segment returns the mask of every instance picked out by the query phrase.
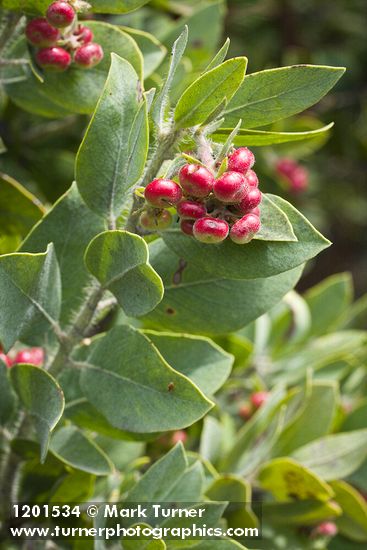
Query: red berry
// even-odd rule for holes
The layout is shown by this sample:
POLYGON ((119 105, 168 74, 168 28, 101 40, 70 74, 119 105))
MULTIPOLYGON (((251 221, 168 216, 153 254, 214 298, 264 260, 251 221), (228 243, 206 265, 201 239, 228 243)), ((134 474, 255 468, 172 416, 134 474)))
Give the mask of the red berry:
POLYGON ((82 25, 79 25, 77 29, 73 32, 74 35, 81 43, 86 44, 92 42, 93 38, 93 33, 90 28, 82 25))
POLYGON ((250 405, 249 404, 245 404, 241 406, 238 412, 239 415, 242 419, 247 420, 252 416, 252 410, 250 405))
POLYGON ((196 221, 193 227, 193 232, 194 236, 198 241, 209 244, 213 244, 221 242, 226 239, 228 235, 229 229, 228 223, 224 220, 208 217, 207 217, 196 220, 196 221))
POLYGON ((76 50, 74 57, 75 64, 79 67, 89 69, 97 65, 102 60, 104 55, 102 47, 99 44, 91 42, 82 46, 76 50))
POLYGON ((246 173, 246 180, 250 188, 251 187, 258 187, 259 183, 259 180, 255 171, 251 169, 246 173))
POLYGON ((233 242, 237 244, 245 244, 251 241, 256 233, 260 230, 261 225, 259 217, 253 214, 246 214, 246 215, 236 222, 235 222, 230 231, 230 237, 233 242))
POLYGON ((330 521, 328 522, 324 522, 320 524, 314 529, 313 534, 315 535, 332 537, 336 535, 338 533, 338 529, 335 523, 330 521))
POLYGON ((69 26, 74 20, 75 16, 75 12, 72 6, 68 2, 60 0, 61 1, 56 1, 49 5, 46 13, 46 17, 49 23, 55 27, 59 28, 63 28, 69 26))
POLYGON ((232 204, 239 203, 247 194, 249 189, 245 177, 241 174, 234 171, 226 172, 214 182, 213 190, 215 197, 224 203, 232 204))
POLYGON ((269 397, 269 393, 264 391, 259 391, 261 392, 256 392, 252 394, 250 398, 251 400, 252 405, 257 409, 263 405, 268 399, 269 397))
POLYGON ((144 193, 146 201, 151 205, 160 208, 167 208, 178 203, 182 197, 182 191, 179 185, 175 182, 171 180, 165 179, 156 179, 147 185, 144 193))
POLYGON ((44 47, 53 46, 57 42, 60 37, 60 33, 59 30, 50 25, 46 19, 46 18, 41 17, 31 20, 27 25, 25 31, 26 36, 28 41, 33 45, 40 47, 44 47))
POLYGON ((208 169, 200 165, 190 164, 186 164, 180 169, 179 176, 180 183, 185 193, 190 196, 201 198, 207 197, 213 189, 214 177, 208 169))
POLYGON ((277 161, 276 165, 276 169, 278 173, 285 176, 290 177, 291 175, 297 167, 297 163, 294 160, 286 158, 282 158, 277 161))
POLYGON ((258 217, 260 217, 261 211, 260 213, 260 208, 258 207, 256 207, 252 209, 249 213, 256 215, 258 217))
POLYGON ((35 348, 24 349, 18 352, 14 360, 14 363, 25 363, 32 364, 37 366, 41 366, 44 361, 44 353, 43 349, 38 347, 33 347, 35 348))
POLYGON ((248 213, 255 208, 261 203, 262 198, 262 194, 259 189, 255 187, 250 189, 246 196, 242 199, 237 208, 242 214, 248 213))
POLYGON ((71 57, 69 53, 64 49, 60 47, 51 47, 49 48, 40 49, 37 53, 36 56, 37 63, 44 69, 57 72, 61 72, 66 70, 69 66, 71 62, 71 57))
POLYGON ((163 230, 167 228, 171 225, 172 221, 172 217, 171 213, 167 210, 163 210, 149 209, 142 213, 139 220, 139 224, 144 228, 152 231, 163 230))
POLYGON ((0 359, 7 367, 11 367, 13 363, 12 363, 11 359, 5 354, 6 353, 0 352, 0 359))
POLYGON ((207 214, 205 206, 203 204, 193 201, 188 200, 184 200, 177 205, 177 211, 179 215, 183 218, 199 219, 203 217, 207 214))
POLYGON ((253 166, 255 162, 255 158, 253 153, 246 147, 242 147, 238 149, 228 157, 228 170, 238 172, 245 174, 253 166))
POLYGON ((187 434, 185 431, 181 430, 176 430, 172 435, 171 439, 171 443, 174 445, 179 442, 185 443, 187 440, 187 434))
POLYGON ((301 192, 308 188, 308 173, 306 169, 302 166, 297 166, 297 167, 293 172, 290 177, 290 186, 292 191, 295 192, 301 192))
POLYGON ((194 219, 182 219, 180 223, 180 227, 182 232, 190 236, 194 235, 193 234, 193 228, 195 221, 194 219))

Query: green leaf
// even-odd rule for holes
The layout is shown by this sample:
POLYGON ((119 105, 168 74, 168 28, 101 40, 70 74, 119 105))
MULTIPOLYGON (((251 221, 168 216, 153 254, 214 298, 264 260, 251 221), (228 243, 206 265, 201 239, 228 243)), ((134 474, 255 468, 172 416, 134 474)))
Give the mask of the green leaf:
POLYGON ((152 310, 161 300, 163 296, 163 285, 161 279, 148 262, 148 247, 143 238, 129 232, 116 230, 102 233, 93 239, 86 250, 85 261, 90 272, 95 276, 105 289, 111 291, 124 311, 129 316, 141 316, 152 310))
POLYGON ((145 79, 149 77, 159 66, 162 62, 166 55, 167 50, 156 38, 156 37, 149 33, 139 29, 135 29, 131 27, 120 27, 123 31, 131 35, 137 44, 143 56, 143 70, 145 79))
POLYGON ((129 326, 117 326, 103 337, 96 340, 89 346, 80 381, 82 391, 95 408, 103 414, 113 427, 132 432, 147 433, 184 428, 202 417, 213 405, 207 400, 197 387, 181 374, 175 371, 167 364, 148 338, 129 326))
POLYGON ((347 476, 356 470, 362 463, 367 456, 367 429, 363 429, 344 433, 340 433, 329 435, 319 439, 296 450, 292 455, 293 458, 312 470, 312 471, 326 480, 332 480, 342 478, 347 476))
POLYGON ((85 502, 91 498, 93 494, 95 477, 82 471, 71 471, 73 472, 64 476, 56 482, 56 486, 49 500, 49 504, 53 504, 58 505, 64 503, 66 504, 76 502, 85 502))
POLYGON ((186 262, 177 256, 159 239, 150 245, 150 260, 154 268, 162 278, 165 288, 165 293, 162 301, 144 320, 149 327, 158 327, 172 331, 208 334, 221 334, 238 330, 270 309, 290 290, 294 287, 302 272, 302 266, 277 276, 262 279, 244 280, 233 280, 223 277, 214 270, 209 274, 200 267, 195 266, 193 262, 186 262), (228 297, 238 307, 228 307, 228 297), (196 307, 199 300, 200 308, 196 307))
POLYGON ((285 118, 303 111, 318 102, 336 83, 346 70, 343 68, 335 67, 304 65, 297 65, 288 67, 267 70, 247 75, 239 89, 227 107, 225 121, 229 126, 236 125, 238 119, 242 117, 244 128, 250 128, 266 125, 278 120, 285 118))
POLYGON ((180 372, 189 378, 207 395, 212 395, 217 392, 227 379, 230 374, 234 358, 223 350, 213 342, 207 338, 184 334, 175 334, 167 332, 156 332, 148 330, 144 332, 148 338, 152 341, 167 362, 176 370, 180 372))
POLYGON ((74 183, 66 194, 61 197, 38 224, 34 228, 25 240, 20 248, 21 252, 43 252, 49 242, 53 242, 60 270, 63 294, 60 319, 62 323, 68 323, 73 313, 80 307, 84 300, 84 289, 90 285, 92 278, 85 266, 83 257, 85 249, 92 238, 105 229, 103 220, 88 209, 78 193, 77 187, 74 183))
MULTIPOLYGON (((194 546, 195 550, 247 550, 247 547, 244 546, 232 539, 216 539, 214 540, 205 540, 200 542, 194 546)), ((193 546, 180 546, 181 549, 184 550, 191 548, 193 546)))
POLYGON ((188 34, 188 29, 186 25, 182 32, 172 46, 171 58, 168 73, 163 85, 153 104, 152 113, 152 117, 154 121, 159 128, 162 128, 165 118, 165 114, 168 102, 168 98, 175 74, 187 46, 188 34))
POLYGON ((329 277, 306 292, 304 296, 310 311, 312 320, 310 334, 315 335, 322 335, 328 332, 332 332, 338 325, 341 317, 345 315, 345 312, 352 303, 353 295, 353 283, 350 273, 342 273, 329 277))
POLYGON ((215 68, 222 63, 223 63, 227 55, 230 43, 230 39, 228 37, 225 42, 206 68, 204 72, 205 73, 215 68))
POLYGON ((273 452, 273 456, 286 456, 299 447, 327 434, 331 428, 336 410, 338 396, 337 385, 332 382, 314 382, 311 387, 309 393, 302 402, 300 409, 294 416, 291 421, 282 432, 276 444, 273 452))
MULTIPOLYGON (((318 139, 324 134, 328 133, 335 123, 330 123, 330 124, 312 131, 288 132, 262 131, 243 128, 238 131, 233 141, 234 145, 239 146, 265 146, 293 142, 304 141, 318 139)), ((219 142, 224 142, 233 129, 230 128, 219 128, 212 136, 214 141, 219 142)))
POLYGON ((294 525, 303 527, 308 525, 311 526, 331 519, 341 515, 341 510, 339 506, 332 501, 327 502, 323 502, 312 500, 301 500, 303 501, 280 503, 265 503, 262 509, 264 521, 270 521, 272 524, 292 526, 294 525))
POLYGON ((19 235, 23 237, 27 234, 32 227, 43 215, 44 209, 40 201, 19 183, 11 177, 5 174, 0 173, 0 230, 3 235, 15 236, 19 235))
POLYGON ((297 238, 294 232, 291 224, 287 216, 280 207, 276 205, 274 201, 267 195, 263 193, 263 199, 260 206, 261 218, 261 230, 256 234, 255 239, 267 241, 293 241, 297 242, 297 238))
POLYGON ((49 245, 45 253, 36 254, 16 253, 0 256, 0 340, 7 352, 18 339, 29 340, 37 344, 50 327, 55 326, 59 317, 61 298, 61 286, 59 269, 53 246, 49 245))
POLYGON ((174 116, 177 128, 185 128, 198 125, 206 121, 209 116, 223 101, 231 99, 243 80, 247 65, 247 58, 241 57, 228 60, 222 64, 201 76, 187 88, 177 103, 174 116))
POLYGON ((33 365, 17 364, 12 367, 10 371, 10 376, 12 384, 21 402, 34 422, 38 438, 41 448, 41 463, 45 460, 49 444, 50 434, 60 419, 62 415, 64 407, 64 398, 62 390, 58 383, 52 376, 42 369, 33 365))
POLYGON ((228 239, 219 244, 210 246, 189 238, 185 235, 174 232, 165 232, 162 236, 168 247, 180 257, 185 259, 189 264, 193 263, 207 273, 215 273, 217 277, 236 279, 252 279, 269 277, 292 269, 310 259, 329 246, 330 244, 306 219, 303 215, 294 208, 291 204, 277 196, 269 194, 268 196, 287 216, 293 228, 294 233, 298 240, 297 242, 278 242, 254 240, 247 244, 242 246, 235 244, 228 239))
POLYGON ((332 481, 330 484, 335 494, 334 499, 341 507, 343 511, 343 514, 336 522, 339 532, 343 535, 354 541, 362 543, 367 542, 367 505, 365 500, 358 491, 346 482, 338 480, 339 481, 332 481))
POLYGON ((174 489, 177 483, 184 474, 188 466, 187 458, 182 444, 178 443, 174 448, 161 458, 153 465, 147 471, 129 493, 127 499, 128 502, 163 502, 169 500, 169 495, 174 489))
POLYGON ((258 477, 259 482, 262 488, 272 493, 276 499, 280 501, 305 500, 313 499, 325 502, 332 498, 334 494, 330 486, 328 485, 318 476, 314 472, 290 458, 277 458, 263 465, 259 472, 258 477))
POLYGON ((84 200, 91 209, 101 215, 114 219, 119 215, 126 198, 127 191, 136 181, 140 174, 139 165, 141 170, 146 157, 136 159, 132 157, 133 147, 144 148, 146 156, 147 142, 147 120, 145 115, 143 122, 139 117, 139 125, 136 118, 139 107, 138 79, 134 70, 128 62, 113 54, 110 71, 103 91, 78 153, 76 163, 76 178, 79 190, 84 200), (132 164, 133 168, 131 175, 129 171, 132 164), (107 149, 109 154, 104 154, 107 149))
POLYGON ((50 443, 50 449, 55 456, 63 462, 79 470, 89 473, 103 476, 111 473, 113 466, 107 455, 99 447, 93 440, 89 438, 82 432, 73 426, 67 426, 56 431, 51 438, 50 443))
MULTIPOLYGON (((42 115, 59 117, 71 112, 76 112, 82 114, 91 114, 94 110, 99 97, 102 92, 110 65, 110 54, 112 53, 125 59, 134 68, 140 79, 142 78, 142 56, 133 38, 114 25, 98 21, 88 21, 88 25, 94 33, 94 40, 102 45, 104 52, 104 58, 97 66, 87 71, 81 70, 73 64, 66 72, 56 74, 49 71, 43 73, 44 82, 40 82, 30 71, 27 79, 17 83, 9 84, 6 87, 7 92, 17 104, 29 111, 38 113, 42 115)), ((26 39, 21 37, 9 52, 12 57, 29 57, 26 39)), ((17 74, 24 75, 23 69, 13 67, 6 72, 11 71, 13 77, 17 74)))
POLYGON ((14 393, 10 384, 9 373, 9 369, 0 358, 0 394, 1 398, 0 403, 0 425, 4 425, 9 419, 14 411, 15 405, 15 397, 14 393))

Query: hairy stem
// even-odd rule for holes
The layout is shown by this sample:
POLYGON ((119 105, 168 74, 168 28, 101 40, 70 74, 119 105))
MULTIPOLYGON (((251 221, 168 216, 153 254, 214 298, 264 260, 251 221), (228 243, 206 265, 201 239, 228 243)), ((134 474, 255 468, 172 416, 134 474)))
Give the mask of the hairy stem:
POLYGON ((207 168, 213 171, 215 162, 212 148, 210 143, 208 139, 201 133, 196 134, 196 140, 198 147, 198 154, 200 159, 207 168))

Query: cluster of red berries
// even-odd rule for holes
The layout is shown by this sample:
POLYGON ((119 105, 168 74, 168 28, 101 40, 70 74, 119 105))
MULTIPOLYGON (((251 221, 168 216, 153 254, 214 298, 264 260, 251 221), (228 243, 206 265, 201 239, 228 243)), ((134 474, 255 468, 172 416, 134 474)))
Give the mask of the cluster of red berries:
POLYGON ((307 169, 302 166, 292 159, 284 158, 280 158, 277 162, 275 167, 277 172, 285 181, 290 191, 296 193, 300 193, 306 190, 308 186, 309 180, 308 173, 307 169))
POLYGON ((244 420, 250 419, 255 411, 261 407, 268 399, 270 394, 265 391, 259 391, 251 394, 250 399, 250 403, 246 403, 241 406, 238 412, 239 416, 244 420))
POLYGON ((26 348, 21 350, 16 353, 14 357, 8 355, 3 352, 0 347, 0 360, 9 368, 16 364, 22 363, 31 364, 37 366, 42 366, 44 359, 44 352, 42 348, 38 347, 31 348, 26 348))
POLYGON ((25 32, 27 39, 32 45, 37 47, 36 60, 39 66, 45 69, 60 72, 66 70, 74 62, 77 67, 89 69, 98 64, 103 59, 103 50, 99 43, 93 43, 93 33, 89 28, 78 23, 76 11, 69 1, 57 0, 49 5, 45 17, 39 17, 32 20, 27 24, 25 32))
POLYGON ((247 147, 241 147, 233 152, 227 159, 228 170, 216 178, 212 171, 200 164, 185 164, 178 173, 179 184, 172 180, 166 179, 156 179, 147 185, 144 193, 147 205, 140 217, 140 224, 142 228, 150 231, 167 229, 171 224, 173 219, 169 208, 174 206, 180 219, 180 227, 182 232, 204 243, 218 243, 224 241, 228 236, 236 244, 248 243, 260 229, 260 211, 258 207, 262 199, 262 195, 258 187, 259 182, 256 173, 252 170, 255 160, 253 153, 247 147))

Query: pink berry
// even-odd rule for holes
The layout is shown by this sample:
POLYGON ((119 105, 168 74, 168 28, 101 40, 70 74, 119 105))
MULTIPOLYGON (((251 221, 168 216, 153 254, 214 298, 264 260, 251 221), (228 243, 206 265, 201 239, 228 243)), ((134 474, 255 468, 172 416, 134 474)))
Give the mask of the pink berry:
POLYGON ((293 192, 302 192, 306 190, 308 186, 308 173, 306 169, 302 166, 298 166, 293 172, 290 177, 290 187, 293 192))
POLYGON ((64 49, 60 47, 51 47, 40 49, 36 54, 36 59, 38 64, 44 69, 57 72, 61 72, 66 70, 69 66, 71 62, 71 57, 69 53, 64 49))
POLYGON ((234 171, 224 172, 224 174, 214 182, 213 190, 215 197, 224 203, 232 204, 239 203, 247 194, 249 189, 245 177, 239 173, 234 171))
POLYGON ((233 225, 230 231, 230 238, 234 243, 239 244, 245 244, 251 241, 256 233, 260 230, 261 225, 259 217, 253 214, 247 214, 236 222, 233 225))
POLYGON ((14 360, 14 363, 25 363, 32 364, 37 366, 41 366, 44 361, 44 353, 43 349, 38 347, 33 347, 35 348, 24 349, 18 352, 14 360))
POLYGON ((190 164, 186 164, 181 169, 179 173, 179 180, 185 194, 194 197, 203 198, 208 196, 213 189, 214 177, 208 169, 200 165, 190 164))
POLYGON ((205 206, 203 204, 193 201, 188 200, 184 200, 177 205, 177 212, 179 216, 183 218, 198 219, 203 217, 207 214, 205 206))
POLYGON ((32 20, 27 24, 25 31, 26 36, 28 41, 33 45, 40 47, 44 47, 53 46, 57 42, 60 37, 60 33, 59 30, 50 25, 47 20, 43 17, 39 17, 32 20))
POLYGON ((255 187, 256 188, 251 188, 247 194, 241 201, 237 206, 238 210, 243 214, 248 213, 255 208, 258 207, 261 202, 262 198, 262 194, 259 189, 255 187))
POLYGON ((77 29, 73 32, 74 35, 81 43, 86 44, 92 42, 93 38, 93 33, 90 28, 82 25, 79 25, 77 29))
POLYGON ((252 394, 250 398, 251 400, 252 405, 257 409, 263 405, 268 399, 269 397, 269 393, 264 391, 259 391, 261 392, 256 392, 252 394))
POLYGON ((171 180, 158 178, 149 183, 145 189, 145 193, 144 193, 146 201, 151 205, 160 208, 167 208, 178 203, 182 197, 182 191, 179 185, 175 182, 171 180))
POLYGON ((193 234, 193 228, 195 221, 194 219, 182 219, 180 222, 180 227, 182 232, 187 235, 192 236, 193 234))
POLYGON ((259 180, 255 171, 251 169, 246 173, 246 180, 250 188, 251 187, 258 187, 259 183, 259 180))
POLYGON ((142 213, 139 219, 139 224, 145 229, 152 231, 163 230, 167 228, 171 225, 172 221, 172 217, 171 213, 167 210, 163 210, 149 209, 142 213))
POLYGON ((238 172, 244 174, 253 166, 255 162, 255 158, 253 153, 246 147, 242 147, 238 149, 228 157, 228 170, 238 172))
POLYGON ((91 42, 82 46, 76 50, 74 57, 75 64, 79 67, 89 69, 99 64, 102 59, 104 55, 102 47, 99 44, 91 42))
POLYGON ((12 365, 13 364, 11 360, 5 353, 1 352, 0 353, 0 359, 6 366, 10 368, 12 365))
POLYGON ((330 521, 328 522, 324 522, 318 525, 314 530, 314 535, 333 537, 334 536, 338 533, 338 529, 335 523, 330 521))
POLYGON ((59 28, 63 28, 69 26, 74 20, 75 16, 75 12, 72 6, 68 2, 60 0, 61 1, 57 0, 49 5, 46 13, 46 17, 49 23, 55 27, 59 28))
POLYGON ((259 207, 256 207, 252 209, 249 213, 256 215, 258 217, 260 217, 261 214, 260 209, 259 207))
POLYGON ((178 443, 179 442, 185 443, 187 440, 187 433, 183 430, 176 430, 172 435, 171 439, 171 443, 174 445, 178 443))
POLYGON ((195 238, 202 243, 213 244, 221 242, 226 239, 228 235, 229 229, 228 223, 224 220, 208 217, 207 217, 196 220, 196 221, 193 227, 193 233, 195 238))
POLYGON ((287 177, 290 177, 291 175, 297 167, 297 163, 294 160, 286 158, 282 158, 277 161, 276 165, 276 169, 278 173, 287 177))
POLYGON ((238 415, 244 420, 248 420, 252 415, 252 410, 250 405, 249 404, 245 404, 241 406, 238 412, 238 415))

